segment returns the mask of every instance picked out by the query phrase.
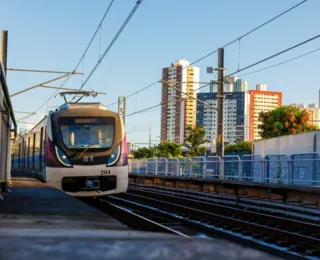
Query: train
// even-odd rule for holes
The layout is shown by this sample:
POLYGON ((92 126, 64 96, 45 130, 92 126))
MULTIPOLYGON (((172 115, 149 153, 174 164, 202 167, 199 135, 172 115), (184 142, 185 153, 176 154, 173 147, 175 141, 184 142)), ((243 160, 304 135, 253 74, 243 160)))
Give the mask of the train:
POLYGON ((48 185, 76 197, 94 197, 127 192, 129 171, 128 164, 128 157, 126 137, 123 121, 119 114, 108 110, 102 103, 90 103, 66 102, 54 111, 50 111, 38 124, 26 134, 22 136, 15 141, 12 155, 12 170, 20 172, 27 176, 31 176, 44 182, 48 185))

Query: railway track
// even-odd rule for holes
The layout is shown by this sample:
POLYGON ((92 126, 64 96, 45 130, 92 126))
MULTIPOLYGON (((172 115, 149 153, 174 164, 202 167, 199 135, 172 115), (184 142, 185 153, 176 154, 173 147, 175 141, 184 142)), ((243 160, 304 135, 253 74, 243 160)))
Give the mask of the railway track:
POLYGON ((295 219, 298 216, 285 217, 276 215, 271 212, 268 214, 248 209, 243 209, 231 206, 200 200, 197 195, 186 194, 182 195, 178 193, 168 194, 168 191, 153 190, 148 187, 144 188, 131 185, 128 192, 120 195, 107 197, 109 202, 142 212, 181 223, 185 226, 197 230, 214 237, 222 237, 261 249, 279 256, 290 259, 303 257, 313 259, 320 256, 320 225, 313 223, 315 220, 302 221, 295 219))
POLYGON ((134 212, 128 209, 114 204, 109 201, 104 200, 99 198, 82 198, 81 200, 86 203, 112 216, 129 227, 135 230, 149 231, 156 232, 167 233, 176 235, 188 238, 190 238, 190 233, 192 236, 195 232, 182 226, 181 223, 177 223, 169 219, 150 214, 146 214, 145 212, 134 212), (178 229, 182 230, 183 232, 178 231, 178 229))
POLYGON ((238 197, 234 195, 228 195, 211 193, 177 188, 173 188, 157 185, 148 185, 142 184, 130 183, 129 190, 134 190, 136 189, 148 191, 157 191, 165 194, 172 195, 185 198, 189 198, 194 199, 205 202, 208 202, 219 205, 224 205, 263 213, 270 214, 270 213, 274 216, 280 216, 293 219, 300 220, 316 224, 320 224, 320 210, 315 208, 307 207, 296 205, 285 204, 283 203, 244 197, 238 197))

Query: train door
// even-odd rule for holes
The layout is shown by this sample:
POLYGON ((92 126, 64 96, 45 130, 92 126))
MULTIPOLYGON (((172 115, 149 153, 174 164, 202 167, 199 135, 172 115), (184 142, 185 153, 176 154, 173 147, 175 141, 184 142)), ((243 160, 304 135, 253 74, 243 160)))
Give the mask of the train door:
POLYGON ((22 168, 22 163, 21 162, 22 158, 22 154, 21 149, 22 143, 19 143, 18 150, 18 169, 21 170, 22 168))
POLYGON ((40 131, 40 144, 39 159, 39 170, 41 175, 43 171, 42 166, 43 168, 43 160, 42 162, 43 158, 42 160, 43 156, 43 143, 44 145, 43 138, 43 126, 40 131))

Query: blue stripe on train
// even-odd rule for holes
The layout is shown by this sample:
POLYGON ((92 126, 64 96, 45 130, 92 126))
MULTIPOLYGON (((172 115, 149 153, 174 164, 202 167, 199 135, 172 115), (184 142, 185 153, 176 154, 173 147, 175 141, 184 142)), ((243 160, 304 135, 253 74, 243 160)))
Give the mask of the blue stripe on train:
MULTIPOLYGON (((13 158, 12 161, 12 169, 18 169, 23 171, 27 174, 30 175, 31 172, 32 171, 36 172, 33 174, 31 174, 32 176, 41 180, 45 180, 45 176, 43 176, 40 172, 40 154, 37 154, 37 155, 19 158, 13 158), (34 169, 32 166, 33 159, 34 161, 34 169), (29 161, 29 166, 28 164, 29 161)), ((44 165, 44 155, 41 155, 42 168, 44 165)))

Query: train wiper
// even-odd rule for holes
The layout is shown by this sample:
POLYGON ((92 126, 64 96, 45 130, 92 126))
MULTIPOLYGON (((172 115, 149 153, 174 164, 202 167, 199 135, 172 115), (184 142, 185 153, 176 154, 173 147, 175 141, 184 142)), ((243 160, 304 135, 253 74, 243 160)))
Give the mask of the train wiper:
POLYGON ((108 144, 106 143, 100 143, 102 144, 97 143, 95 144, 93 144, 85 148, 85 150, 78 154, 80 155, 77 156, 77 160, 78 159, 90 148, 91 148, 96 145, 100 145, 100 146, 104 144, 108 144))

